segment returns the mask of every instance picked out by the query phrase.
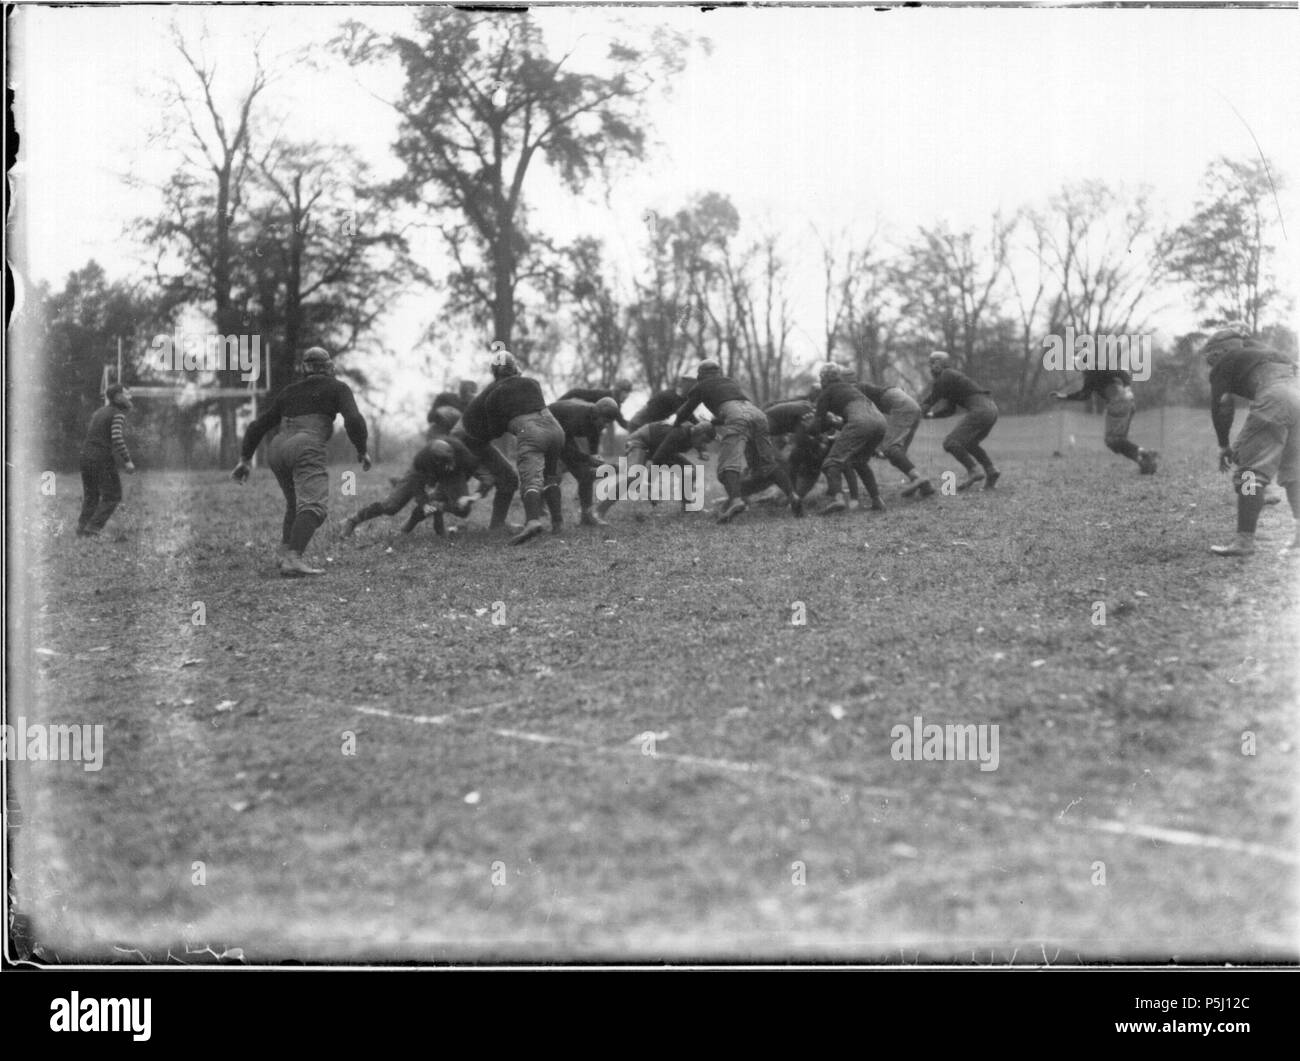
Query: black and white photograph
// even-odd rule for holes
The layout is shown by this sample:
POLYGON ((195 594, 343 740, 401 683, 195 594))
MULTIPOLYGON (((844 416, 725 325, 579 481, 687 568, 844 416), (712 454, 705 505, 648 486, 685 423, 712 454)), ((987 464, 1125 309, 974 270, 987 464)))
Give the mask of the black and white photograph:
MULTIPOLYGON (((1287 967, 1299 962, 1300 389, 1297 350, 1300 17, 1291 6, 86 5, 16 4, 5 9, 9 101, 5 382, 4 961, 12 967, 498 966, 1287 967)), ((1233 1033, 1252 1015, 1222 1006, 1139 1017, 1233 1033)), ((74 995, 51 1029, 88 1030, 74 995)))

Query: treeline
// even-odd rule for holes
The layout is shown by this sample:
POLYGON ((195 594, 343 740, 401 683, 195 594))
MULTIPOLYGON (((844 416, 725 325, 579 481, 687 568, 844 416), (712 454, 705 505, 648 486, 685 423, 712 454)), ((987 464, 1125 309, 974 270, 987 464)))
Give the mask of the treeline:
POLYGON ((718 360, 762 401, 804 390, 822 358, 854 366, 860 377, 925 387, 927 355, 936 348, 951 352, 959 365, 991 388, 1007 412, 1036 412, 1065 380, 1044 365, 1047 336, 1132 336, 1150 344, 1150 377, 1139 390, 1143 404, 1199 404, 1209 399, 1205 371, 1198 358, 1201 329, 1162 344, 1151 335, 1153 317, 1173 299, 1191 297, 1206 330, 1233 321, 1283 349, 1295 350, 1295 336, 1278 320, 1288 307, 1269 271, 1272 187, 1265 165, 1220 159, 1208 168, 1196 214, 1174 230, 1157 228, 1148 193, 1127 194, 1094 180, 1067 187, 1042 205, 992 217, 984 228, 956 230, 943 223, 923 227, 903 242, 874 236, 856 243, 846 234, 818 235, 824 312, 811 345, 805 321, 797 338, 790 297, 791 266, 779 232, 744 240, 738 211, 724 193, 702 194, 670 216, 647 215, 649 234, 643 262, 622 300, 611 288, 598 244, 589 241, 572 258, 568 337, 577 347, 576 377, 604 381, 619 373, 638 376, 653 388, 705 356, 718 360))
MULTIPOLYGON (((407 360, 380 343, 385 312, 398 295, 426 289, 443 300, 425 338, 431 343, 452 330, 505 344, 554 389, 627 377, 655 390, 702 357, 716 358, 763 402, 808 386, 822 358, 852 364, 862 376, 923 387, 925 355, 941 347, 988 386, 1006 411, 1032 411, 1063 381, 1043 368, 1043 340, 1049 334, 1142 334, 1171 300, 1192 300, 1206 330, 1229 319, 1287 349, 1295 338, 1277 323, 1289 309, 1272 275, 1279 175, 1261 159, 1211 162, 1193 215, 1172 230, 1160 226, 1149 195, 1084 180, 1037 204, 966 230, 938 222, 907 235, 818 232, 816 262, 795 259, 789 231, 753 231, 724 192, 701 193, 672 213, 647 212, 636 263, 622 276, 599 239, 558 244, 529 211, 530 180, 545 167, 573 194, 590 196, 648 155, 653 135, 645 108, 709 42, 660 27, 627 27, 579 55, 554 53, 528 13, 420 8, 406 34, 382 34, 357 21, 345 23, 326 51, 264 61, 256 42, 241 73, 223 52, 221 72, 205 37, 171 31, 177 74, 162 94, 158 137, 174 166, 155 190, 159 209, 130 227, 150 258, 140 281, 114 281, 92 261, 57 291, 40 288, 24 301, 27 331, 44 342, 46 369, 38 404, 48 459, 66 463, 97 400, 101 371, 123 340, 129 383, 163 382, 142 357, 152 336, 196 318, 215 334, 259 334, 272 352, 274 386, 288 382, 303 348, 329 346, 359 383, 357 355, 407 360), (398 73, 395 176, 380 182, 348 146, 293 140, 274 96, 278 73, 297 64, 345 62, 357 75, 398 73), (820 321, 795 320, 792 298, 794 269, 814 268, 823 293, 820 321), (412 233, 435 233, 434 246, 414 243, 412 233)), ((220 462, 232 465, 238 443, 238 400, 192 397, 173 403, 147 402, 141 428, 169 464, 206 462, 206 425, 220 422, 220 462)), ((1138 391, 1142 403, 1206 400, 1195 332, 1153 351, 1153 378, 1138 391)), ((238 386, 239 374, 222 370, 203 381, 238 386)))

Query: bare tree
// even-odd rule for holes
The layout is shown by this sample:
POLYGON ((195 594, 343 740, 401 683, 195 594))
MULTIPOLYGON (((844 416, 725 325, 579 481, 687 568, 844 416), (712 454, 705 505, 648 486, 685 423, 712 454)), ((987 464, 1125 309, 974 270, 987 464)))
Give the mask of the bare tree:
POLYGON ((1046 258, 1061 299, 1051 323, 1054 328, 1069 325, 1077 335, 1129 334, 1146 329, 1149 298, 1165 270, 1167 239, 1158 229, 1147 191, 1128 197, 1098 180, 1068 186, 1051 199, 1043 228, 1046 258))
MULTIPOLYGON (((945 224, 921 228, 915 242, 905 248, 892 278, 903 300, 902 313, 913 321, 914 340, 937 340, 967 371, 978 372, 987 349, 990 330, 1000 311, 1002 299, 1001 283, 1007 270, 1010 237, 1015 221, 995 214, 991 221, 986 242, 979 248, 974 230, 954 232, 945 224)), ((926 344, 918 341, 917 351, 926 344)))
MULTIPOLYGON (((240 334, 244 314, 235 297, 238 253, 235 234, 244 214, 253 164, 251 140, 255 105, 271 80, 261 57, 260 40, 251 46, 252 72, 227 111, 218 103, 217 64, 206 52, 206 32, 191 42, 173 25, 172 42, 187 75, 169 80, 163 99, 169 112, 180 120, 170 136, 182 161, 162 188, 165 212, 138 225, 147 242, 156 246, 155 277, 171 304, 202 301, 212 306, 214 328, 221 335, 240 334), (177 262, 180 271, 170 271, 177 262)), ((218 402, 221 430, 221 460, 232 464, 237 457, 236 416, 237 400, 223 399, 218 402)), ((238 386, 240 377, 238 368, 217 373, 220 386, 238 386)))

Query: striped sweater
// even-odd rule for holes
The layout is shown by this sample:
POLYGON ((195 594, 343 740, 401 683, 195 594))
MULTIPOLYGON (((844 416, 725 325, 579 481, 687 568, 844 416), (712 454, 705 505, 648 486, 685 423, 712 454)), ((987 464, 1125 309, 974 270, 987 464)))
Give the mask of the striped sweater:
POLYGON ((99 456, 111 458, 115 455, 124 463, 132 463, 125 439, 125 411, 112 403, 101 407, 92 415, 82 449, 83 454, 89 456, 99 456))

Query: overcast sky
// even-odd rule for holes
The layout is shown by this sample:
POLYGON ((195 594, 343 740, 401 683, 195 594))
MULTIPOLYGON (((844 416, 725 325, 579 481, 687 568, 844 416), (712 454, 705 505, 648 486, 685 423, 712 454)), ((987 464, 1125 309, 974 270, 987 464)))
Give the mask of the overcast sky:
MULTIPOLYGON (((530 190, 538 226, 564 239, 589 232, 604 237, 619 268, 629 268, 645 237, 645 210, 673 211, 694 193, 714 189, 731 195, 750 231, 761 225, 784 235, 793 267, 801 360, 814 360, 821 310, 814 230, 868 232, 881 222, 896 239, 943 218, 957 225, 984 224, 994 210, 1041 202, 1067 181, 1096 177, 1127 188, 1148 183, 1171 221, 1187 216, 1207 163, 1219 154, 1248 159, 1260 150, 1290 180, 1300 179, 1300 19, 1295 10, 979 10, 764 9, 699 11, 661 8, 623 10, 619 18, 668 24, 712 39, 712 55, 695 52, 668 99, 654 98, 649 113, 659 142, 647 163, 615 177, 607 205, 602 188, 574 201, 540 173, 530 190)), ((115 277, 139 276, 140 253, 122 235, 129 218, 157 210, 156 198, 121 182, 124 172, 159 177, 170 163, 152 135, 160 126, 157 91, 177 66, 165 29, 173 17, 190 33, 206 21, 222 75, 236 85, 253 36, 264 30, 270 53, 327 41, 345 17, 396 28, 410 19, 403 8, 19 8, 8 73, 16 91, 30 241, 18 263, 25 275, 57 283, 93 256, 115 277)), ((295 68, 266 99, 292 136, 350 143, 380 170, 392 166, 393 113, 370 94, 396 94, 396 81, 375 70, 359 75, 321 48, 318 68, 295 68)), ((610 36, 609 14, 600 8, 534 10, 554 46, 599 50, 610 36)), ((432 308, 423 294, 396 308, 386 332, 394 350, 411 349, 432 308)), ((1280 208, 1292 241, 1300 234, 1293 189, 1281 192, 1280 208)), ((1188 307, 1169 306, 1159 323, 1174 331, 1191 320, 1188 307)))

